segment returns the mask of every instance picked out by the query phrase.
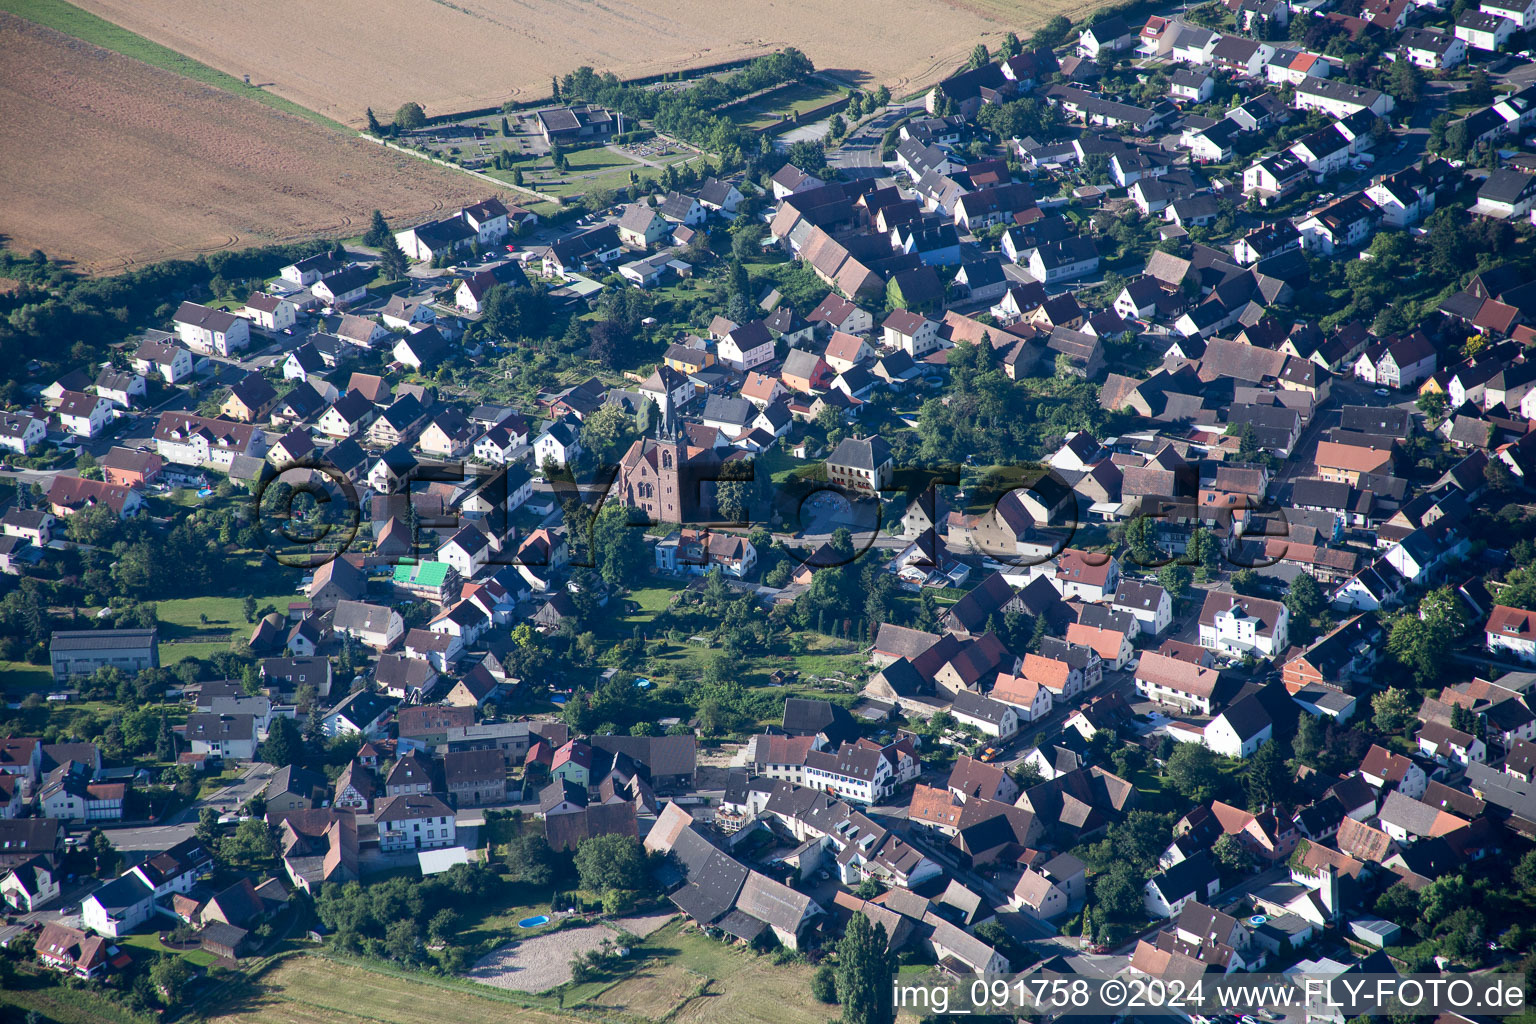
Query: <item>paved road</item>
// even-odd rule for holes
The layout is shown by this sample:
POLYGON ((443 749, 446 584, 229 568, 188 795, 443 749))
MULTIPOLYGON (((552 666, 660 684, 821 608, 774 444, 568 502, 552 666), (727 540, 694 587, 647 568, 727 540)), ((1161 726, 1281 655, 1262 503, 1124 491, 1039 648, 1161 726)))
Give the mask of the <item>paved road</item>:
POLYGON ((884 111, 853 130, 839 147, 827 156, 829 164, 835 167, 846 169, 884 167, 881 158, 881 141, 886 130, 902 118, 923 110, 920 102, 890 104, 884 111))
POLYGON ((195 802, 170 821, 155 825, 108 828, 106 832, 116 848, 123 851, 158 851, 166 849, 192 835, 202 809, 207 806, 216 809, 221 815, 234 813, 267 785, 276 770, 273 766, 256 761, 243 769, 238 780, 205 798, 195 802))

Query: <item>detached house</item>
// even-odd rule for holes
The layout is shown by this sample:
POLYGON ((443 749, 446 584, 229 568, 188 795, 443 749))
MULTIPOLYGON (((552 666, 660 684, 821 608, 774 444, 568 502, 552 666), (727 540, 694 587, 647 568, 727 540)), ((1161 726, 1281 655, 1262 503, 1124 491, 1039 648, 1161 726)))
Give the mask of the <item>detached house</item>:
POLYGON ((194 367, 191 353, 186 349, 164 341, 146 340, 138 346, 131 361, 135 371, 142 375, 157 374, 168 383, 175 384, 191 376, 194 367))
POLYGON ((1284 651, 1288 645, 1288 611, 1282 603, 1217 591, 1209 591, 1199 617, 1199 642, 1202 647, 1234 656, 1253 654, 1264 659, 1271 658, 1284 651))
POLYGON ((176 333, 189 348, 201 354, 228 357, 249 345, 249 321, 226 312, 190 302, 183 302, 173 317, 176 333))
POLYGON ((91 438, 103 432, 113 419, 113 403, 104 397, 79 391, 66 390, 61 395, 55 410, 62 428, 76 437, 91 438))
POLYGON ((1485 645, 1490 652, 1498 653, 1505 652, 1521 661, 1536 662, 1536 612, 1496 604, 1490 614, 1485 627, 1485 645))

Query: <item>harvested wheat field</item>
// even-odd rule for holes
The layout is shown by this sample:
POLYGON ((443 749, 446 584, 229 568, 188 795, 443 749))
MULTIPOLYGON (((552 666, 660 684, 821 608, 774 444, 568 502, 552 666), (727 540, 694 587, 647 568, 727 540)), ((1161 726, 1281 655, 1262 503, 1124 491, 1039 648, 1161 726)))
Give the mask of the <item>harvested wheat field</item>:
POLYGON ((158 259, 325 234, 360 234, 373 208, 403 220, 483 196, 493 189, 463 174, 440 168, 99 48, 10 15, 0 14, 0 157, 0 180, 6 183, 7 198, 0 205, 0 230, 14 251, 37 249, 72 260, 87 273, 107 273, 158 259))
POLYGON ((550 96, 550 79, 584 64, 630 78, 750 57, 791 44, 804 50, 819 69, 866 71, 869 84, 886 83, 898 94, 930 83, 958 66, 979 40, 997 41, 1009 29, 1024 35, 1057 13, 1075 14, 1094 6, 1077 0, 1044 0, 1026 5, 1009 0, 761 0, 672 0, 661 4, 638 0, 398 0, 386 6, 363 0, 317 4, 296 0, 201 0, 74 0, 78 5, 141 35, 236 76, 246 75, 285 98, 347 124, 361 124, 365 107, 385 116, 407 100, 419 101, 431 115, 550 96))

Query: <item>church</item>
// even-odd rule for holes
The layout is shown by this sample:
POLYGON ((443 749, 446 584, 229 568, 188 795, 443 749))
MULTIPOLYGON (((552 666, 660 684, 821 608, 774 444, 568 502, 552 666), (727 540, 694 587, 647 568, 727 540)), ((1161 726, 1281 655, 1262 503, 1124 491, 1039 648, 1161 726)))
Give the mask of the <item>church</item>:
POLYGON ((643 438, 635 441, 621 459, 614 492, 626 506, 644 511, 651 521, 677 524, 707 522, 715 515, 714 482, 720 475, 721 458, 714 449, 692 446, 679 439, 665 440, 643 438))

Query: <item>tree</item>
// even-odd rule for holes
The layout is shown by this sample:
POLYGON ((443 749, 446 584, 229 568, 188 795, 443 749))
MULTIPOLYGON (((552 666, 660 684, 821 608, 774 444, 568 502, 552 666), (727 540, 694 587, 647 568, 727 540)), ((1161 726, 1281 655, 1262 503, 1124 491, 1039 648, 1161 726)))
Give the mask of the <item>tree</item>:
POLYGON ((1221 775, 1214 752, 1199 742, 1179 743, 1166 762, 1167 777, 1177 790, 1188 799, 1201 804, 1215 796, 1221 784, 1221 775))
POLYGON ((1423 84, 1423 75, 1419 68, 1409 60, 1398 60, 1393 62, 1387 78, 1387 91, 1400 104, 1416 104, 1420 97, 1423 84))
POLYGON ((1513 870, 1512 875, 1514 881, 1526 892, 1536 891, 1536 850, 1529 850, 1522 857, 1513 870))
POLYGON ((812 996, 820 1002, 833 1005, 837 1002, 836 973, 831 963, 823 962, 813 974, 810 987, 812 996))
POLYGON ((261 761, 280 767, 293 765, 303 755, 303 742, 300 730, 294 719, 287 717, 278 717, 273 720, 266 740, 261 744, 258 754, 261 761))
POLYGON ((592 520, 591 533, 591 558, 603 580, 613 585, 624 585, 634 580, 644 569, 647 557, 643 530, 629 521, 630 509, 618 502, 607 502, 592 520))
POLYGON ((1380 731, 1390 734, 1399 734, 1415 719, 1417 707, 1410 691, 1396 687, 1392 687, 1372 697, 1373 725, 1380 731))
POLYGON ((1167 592, 1171 598, 1177 599, 1186 595, 1189 591, 1192 579, 1192 573, 1189 567, 1176 563, 1170 563, 1163 566, 1158 570, 1157 577, 1159 583, 1167 592))
POLYGON ((1322 751, 1325 738, 1325 728, 1320 718, 1304 711, 1299 714, 1296 732, 1292 740, 1292 750, 1295 757, 1304 763, 1313 764, 1318 755, 1322 751))
POLYGON ((1465 102, 1475 105, 1486 105, 1492 102, 1493 96, 1493 90, 1491 81, 1485 70, 1477 69, 1469 76, 1467 88, 1462 94, 1465 102))
POLYGON ((401 130, 412 131, 423 127, 426 123, 426 118, 423 108, 417 103, 412 101, 404 104, 395 112, 394 121, 395 127, 401 130))
POLYGON ((1235 875, 1244 875, 1252 869, 1253 859, 1250 853, 1234 835, 1224 834, 1215 841, 1211 849, 1212 855, 1225 870, 1235 875))
POLYGON ((1393 623, 1387 639, 1387 651, 1400 665, 1413 671, 1415 682, 1429 684, 1438 678, 1458 638, 1466 628, 1466 616, 1460 601, 1450 588, 1442 587, 1424 596, 1419 605, 1419 615, 1401 614, 1393 623))
POLYGON ((1025 761, 1020 761, 1009 770, 1009 774, 1021 790, 1027 790, 1046 781, 1036 765, 1025 761))
POLYGON ((593 454, 598 464, 605 467, 613 466, 634 439, 633 419, 617 404, 603 406, 589 414, 581 424, 580 439, 582 447, 593 454))
POLYGON ((1199 527, 1192 532, 1183 562, 1194 566, 1194 575, 1203 582, 1207 582, 1219 577, 1221 555, 1219 544, 1206 528, 1199 527))
POLYGON ((180 1001, 184 987, 192 975, 184 958, 180 954, 161 955, 150 968, 150 979, 164 1007, 170 1008, 177 1005, 180 1001))
POLYGON ((504 855, 504 860, 509 869, 512 880, 540 887, 550 884, 554 879, 558 862, 545 837, 537 832, 521 831, 508 842, 504 855))
POLYGON ((610 833, 589 838, 579 843, 574 860, 582 888, 594 892, 613 890, 635 891, 645 888, 646 870, 645 854, 638 840, 633 837, 610 833))
POLYGON ((273 829, 263 819, 252 817, 240 822, 233 835, 225 837, 220 844, 220 858, 227 864, 237 868, 258 870, 274 866, 279 852, 273 829))
POLYGON ((242 611, 245 618, 248 623, 253 623, 256 617, 257 603, 255 597, 251 595, 246 595, 243 600, 242 605, 242 611))
POLYGON ((217 849, 220 835, 219 814, 218 809, 211 807, 202 807, 199 812, 198 823, 194 830, 194 836, 204 848, 212 851, 217 849))
POLYGON ((389 281, 398 281, 406 277, 409 265, 407 257, 397 241, 391 236, 380 245, 380 269, 389 281))
POLYGON ((1314 577, 1304 571, 1295 576, 1288 586, 1284 602, 1292 620, 1299 625, 1308 625, 1323 608, 1325 603, 1314 577))
POLYGON ((987 46, 983 43, 979 43, 974 47, 967 64, 967 69, 975 69, 983 67, 991 62, 991 57, 987 46))
POLYGON ((1245 786, 1248 796, 1250 809, 1256 811, 1263 807, 1273 806, 1285 799, 1287 786, 1288 774, 1285 760, 1274 740, 1270 739, 1264 742, 1249 760, 1245 780, 1245 786))
POLYGON ((843 1006, 841 1024, 890 1024, 894 1019, 891 989, 891 981, 895 965, 887 948, 888 940, 883 925, 873 924, 863 913, 855 913, 850 919, 843 938, 838 944, 835 983, 837 1001, 843 1006))
POLYGON ((382 126, 370 106, 365 113, 368 132, 376 136, 382 136, 385 132, 382 126))
POLYGON ((385 246, 393 240, 393 234, 381 211, 376 209, 372 214, 369 228, 363 239, 364 243, 370 247, 381 248, 385 246))
POLYGON ((1017 35, 1012 31, 1008 31, 1000 48, 1001 56, 1010 58, 1019 55, 1022 51, 1022 45, 1017 35))
POLYGON ((1128 861, 1116 860, 1097 876, 1094 885, 1094 901, 1097 913, 1105 919, 1117 921, 1126 921, 1134 919, 1143 913, 1143 888, 1146 881, 1139 877, 1128 861))
POLYGON ((502 137, 510 137, 512 133, 510 125, 507 117, 503 116, 500 121, 500 129, 502 137))
POLYGON ((162 713, 160 719, 160 725, 156 743, 156 760, 163 762, 172 762, 176 760, 177 754, 174 734, 166 715, 162 713))

